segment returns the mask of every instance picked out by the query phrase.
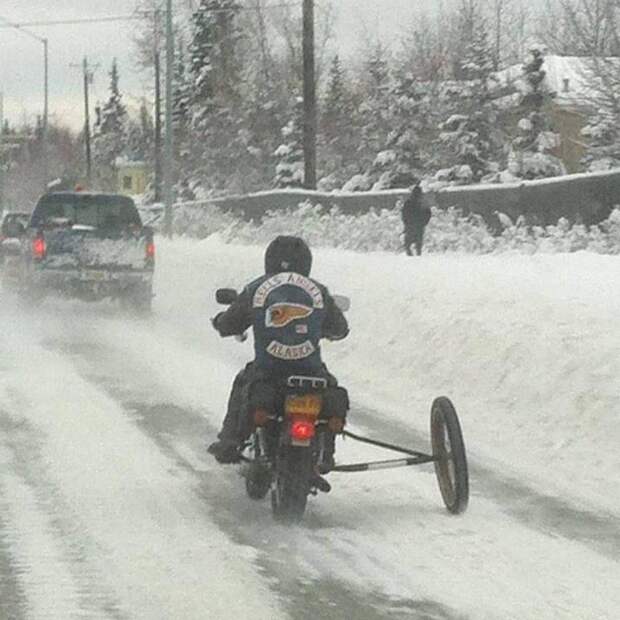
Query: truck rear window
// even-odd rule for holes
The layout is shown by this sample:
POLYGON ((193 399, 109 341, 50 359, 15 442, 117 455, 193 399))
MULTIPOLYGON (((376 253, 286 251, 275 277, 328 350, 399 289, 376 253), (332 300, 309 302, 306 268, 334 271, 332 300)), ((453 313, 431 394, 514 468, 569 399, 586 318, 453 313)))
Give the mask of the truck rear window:
POLYGON ((47 194, 39 200, 32 217, 31 226, 76 225, 91 226, 95 228, 125 228, 131 225, 141 225, 140 217, 133 201, 128 197, 116 195, 80 194, 60 194, 47 194))

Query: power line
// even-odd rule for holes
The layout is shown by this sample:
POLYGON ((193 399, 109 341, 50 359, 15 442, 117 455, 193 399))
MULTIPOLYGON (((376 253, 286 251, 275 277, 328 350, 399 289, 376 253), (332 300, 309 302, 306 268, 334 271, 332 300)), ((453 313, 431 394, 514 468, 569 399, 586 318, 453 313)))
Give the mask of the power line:
POLYGON ((20 24, 12 22, 4 17, 0 16, 0 21, 3 24, 0 24, 0 28, 10 28, 18 30, 24 34, 41 42, 47 41, 45 39, 29 31, 24 29, 25 24, 20 24))
MULTIPOLYGON (((58 26, 69 25, 84 25, 111 22, 132 21, 137 21, 158 11, 139 11, 133 14, 127 15, 106 16, 91 18, 80 18, 61 20, 56 20, 34 21, 14 23, 4 19, 0 18, 4 23, 0 24, 0 28, 9 28, 22 29, 26 27, 58 26)), ((302 6, 300 0, 297 1, 269 4, 262 7, 239 7, 237 11, 250 11, 269 10, 279 8, 302 6)), ((232 9, 206 9, 206 12, 216 13, 223 12, 230 12, 232 9)), ((38 36, 23 30, 28 34, 34 37, 38 36)))

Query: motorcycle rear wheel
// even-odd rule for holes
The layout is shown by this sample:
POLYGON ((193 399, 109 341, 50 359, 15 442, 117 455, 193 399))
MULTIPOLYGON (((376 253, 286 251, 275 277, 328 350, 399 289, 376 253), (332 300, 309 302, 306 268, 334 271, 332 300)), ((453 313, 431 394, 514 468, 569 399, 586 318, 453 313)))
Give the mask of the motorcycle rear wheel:
POLYGON ((252 499, 259 500, 263 499, 267 494, 271 485, 272 476, 269 468, 262 464, 252 463, 248 467, 245 473, 245 483, 247 495, 252 499))
POLYGON ((299 522, 305 512, 312 474, 312 450, 305 448, 287 447, 278 457, 271 495, 272 512, 275 520, 290 523, 299 522))
POLYGON ((464 443, 460 424, 453 403, 446 397, 439 397, 434 400, 431 409, 431 434, 432 452, 435 459, 434 466, 442 498, 448 511, 454 514, 458 514, 464 512, 467 506, 469 497, 469 483, 467 462, 464 443))

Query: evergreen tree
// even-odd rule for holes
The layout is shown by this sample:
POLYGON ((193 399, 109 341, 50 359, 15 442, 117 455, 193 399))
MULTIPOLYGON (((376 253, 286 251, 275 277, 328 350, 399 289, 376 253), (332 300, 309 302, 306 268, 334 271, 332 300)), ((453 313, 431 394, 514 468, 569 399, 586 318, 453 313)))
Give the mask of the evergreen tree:
POLYGON ((275 156, 277 158, 276 173, 274 184, 276 188, 297 187, 302 187, 304 182, 303 124, 303 98, 298 96, 294 100, 291 118, 281 131, 284 142, 276 149, 275 156))
POLYGON ((204 189, 240 191, 239 185, 243 182, 244 172, 239 166, 246 156, 242 133, 241 79, 240 62, 237 56, 241 36, 236 20, 241 5, 234 0, 202 0, 192 15, 192 39, 190 47, 190 74, 192 81, 191 109, 193 142, 191 150, 192 159, 199 164, 195 173, 204 189))
MULTIPOLYGON (((174 157, 176 166, 175 175, 175 182, 184 185, 188 183, 188 175, 191 171, 192 154, 191 149, 191 117, 192 89, 189 81, 184 46, 180 40, 175 60, 173 80, 172 105, 172 120, 174 135, 174 157)), ((183 192, 177 191, 179 195, 183 192)))
POLYGON ((544 63, 544 49, 540 46, 533 46, 529 52, 529 58, 523 66, 523 86, 520 102, 520 109, 524 114, 517 125, 519 134, 512 142, 508 162, 507 179, 516 178, 530 179, 560 175, 565 173, 565 169, 561 161, 550 152, 559 145, 559 136, 550 130, 550 125, 545 108, 551 100, 551 95, 544 82, 545 72, 542 67, 544 63))
POLYGON ((110 76, 109 97, 103 105, 96 106, 96 121, 93 134, 93 158, 96 165, 96 177, 102 189, 113 190, 116 186, 115 170, 116 166, 116 159, 124 153, 127 145, 127 112, 122 100, 122 96, 119 89, 119 75, 117 62, 114 58, 109 76, 110 76))
POLYGON ((429 99, 427 85, 420 83, 410 74, 406 74, 396 78, 386 96, 387 112, 391 128, 385 137, 383 149, 377 154, 368 174, 374 181, 373 190, 397 188, 407 188, 417 183, 423 175, 424 166, 421 144, 421 136, 427 128, 425 123, 429 117, 429 99))
POLYGON ((620 167, 620 115, 616 114, 609 110, 601 109, 582 130, 582 134, 590 141, 583 162, 588 171, 600 171, 620 167))
POLYGON ((327 88, 321 102, 321 109, 318 140, 319 169, 323 177, 319 182, 320 188, 329 191, 341 187, 346 179, 359 170, 356 165, 351 166, 350 159, 356 148, 358 132, 354 122, 354 115, 355 107, 354 96, 347 81, 339 56, 335 55, 332 60, 329 71, 327 88))
POLYGON ((375 154, 382 150, 387 136, 392 129, 390 116, 387 103, 387 94, 390 88, 391 78, 388 57, 386 49, 380 45, 376 45, 371 51, 370 55, 364 64, 364 73, 361 80, 360 104, 358 112, 361 129, 358 153, 362 169, 366 169, 372 164, 375 154))
POLYGON ((492 162, 499 149, 495 148, 493 133, 497 118, 494 107, 489 97, 489 86, 493 71, 493 55, 488 41, 486 21, 482 15, 468 10, 467 15, 467 30, 471 32, 471 39, 465 50, 459 71, 464 79, 449 85, 443 90, 443 97, 448 116, 439 126, 441 131, 438 137, 437 150, 439 154, 438 163, 441 167, 435 176, 435 180, 455 185, 478 183, 499 169, 499 165, 492 162))
POLYGON ((147 109, 146 102, 143 100, 140 107, 138 119, 129 119, 127 123, 127 146, 123 154, 131 161, 139 161, 147 163, 151 163, 153 159, 154 131, 154 127, 153 120, 147 109))
POLYGON ((591 117, 587 126, 582 129, 582 133, 589 142, 587 150, 582 162, 589 171, 604 170, 620 166, 620 79, 618 69, 619 65, 617 57, 602 58, 593 56, 587 63, 588 86, 591 92, 590 101, 597 109, 596 113, 591 117))

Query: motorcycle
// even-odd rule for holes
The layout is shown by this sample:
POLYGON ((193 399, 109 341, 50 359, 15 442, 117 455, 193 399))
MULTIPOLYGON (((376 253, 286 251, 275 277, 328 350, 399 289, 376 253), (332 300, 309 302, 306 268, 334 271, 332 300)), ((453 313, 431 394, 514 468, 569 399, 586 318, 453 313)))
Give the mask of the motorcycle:
MULTIPOLYGON (((254 429, 241 457, 245 464, 244 473, 247 495, 253 499, 263 499, 271 490, 271 505, 274 518, 280 521, 299 521, 305 512, 308 496, 331 491, 331 486, 323 476, 330 469, 335 435, 343 431, 345 421, 344 414, 348 405, 346 391, 342 388, 331 385, 326 377, 317 376, 291 375, 279 381, 260 382, 260 395, 250 401, 250 417, 254 429)), ((233 289, 219 289, 216 293, 217 303, 229 305, 235 301, 237 294, 233 289)), ((339 295, 335 300, 343 310, 348 309, 348 299, 339 295)), ((246 335, 239 335, 237 340, 244 340, 246 335)))
MULTIPOLYGON (((432 403, 430 420, 431 454, 358 435, 344 429, 345 419, 343 414, 348 408, 348 396, 343 388, 331 386, 325 377, 292 375, 279 382, 268 382, 263 385, 264 391, 258 398, 250 398, 250 414, 254 429, 241 455, 246 491, 249 497, 256 500, 264 499, 271 490, 271 505, 274 519, 285 522, 297 522, 302 519, 309 496, 331 491, 331 486, 322 475, 329 472, 351 473, 433 463, 441 495, 445 506, 451 514, 460 514, 466 510, 469 497, 469 479, 465 446, 458 416, 452 402, 445 396, 436 397, 432 403), (333 442, 338 435, 345 436, 357 441, 404 454, 405 458, 339 465, 333 464, 333 442)), ((234 289, 219 289, 216 294, 217 303, 229 305, 235 301, 237 294, 234 289)), ((347 297, 334 296, 335 301, 344 312, 350 307, 347 297)), ((244 334, 236 337, 241 341, 246 340, 244 334)))

